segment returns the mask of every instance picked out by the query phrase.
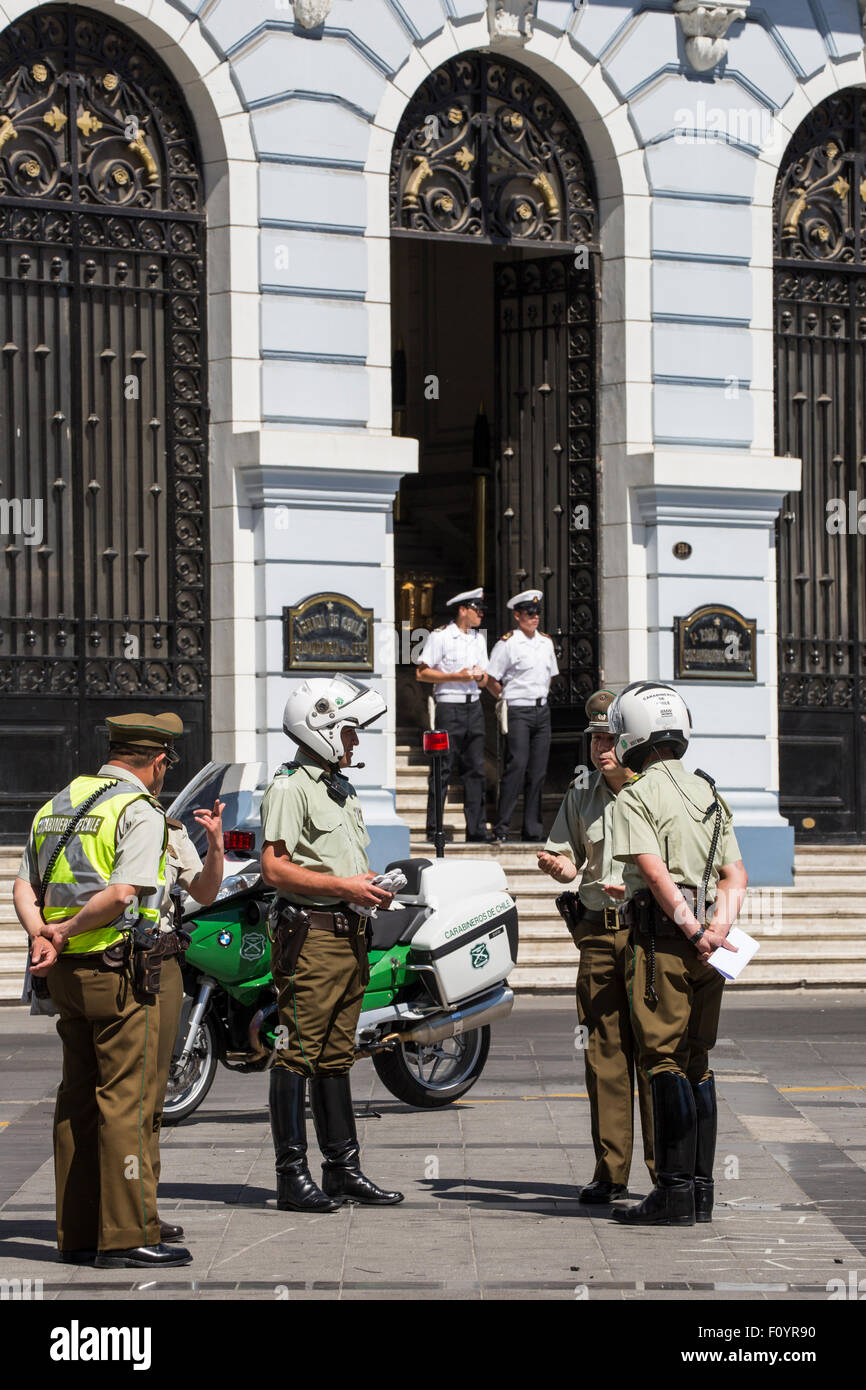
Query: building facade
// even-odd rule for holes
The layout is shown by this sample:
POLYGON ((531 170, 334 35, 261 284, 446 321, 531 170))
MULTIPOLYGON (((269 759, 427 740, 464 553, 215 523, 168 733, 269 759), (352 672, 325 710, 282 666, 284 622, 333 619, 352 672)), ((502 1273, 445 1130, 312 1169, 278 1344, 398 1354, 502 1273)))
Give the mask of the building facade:
POLYGON ((866 70, 858 0, 748 0, 704 6, 684 0, 204 0, 94 0, 86 6, 4 2, 0 14, 0 246, 3 284, 2 491, 6 575, 0 599, 0 721, 9 758, 0 798, 0 835, 21 840, 32 809, 96 750, 99 725, 113 706, 176 708, 190 727, 182 773, 209 757, 277 764, 286 756, 280 716, 291 682, 329 659, 328 614, 371 610, 372 639, 358 675, 383 691, 390 713, 367 737, 361 786, 379 864, 409 845, 394 805, 396 727, 424 719, 410 679, 412 634, 439 620, 448 594, 481 582, 494 594, 496 625, 513 590, 539 584, 564 674, 555 709, 558 778, 573 760, 583 698, 594 688, 648 677, 677 682, 694 715, 692 762, 714 773, 734 808, 753 883, 790 883, 795 839, 863 839, 866 581, 858 525, 866 447, 866 70), (323 638, 287 671, 286 611, 315 596, 323 638))

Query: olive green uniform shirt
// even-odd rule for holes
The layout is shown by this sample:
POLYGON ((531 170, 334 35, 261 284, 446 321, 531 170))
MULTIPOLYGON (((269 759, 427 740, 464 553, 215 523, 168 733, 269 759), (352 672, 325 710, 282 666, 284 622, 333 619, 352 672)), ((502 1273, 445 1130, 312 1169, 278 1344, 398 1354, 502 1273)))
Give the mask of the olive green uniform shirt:
POLYGON ((617 796, 608 785, 599 770, 585 787, 571 784, 563 800, 545 846, 546 852, 565 855, 573 860, 578 868, 586 862, 579 888, 580 901, 590 910, 601 910, 616 900, 603 891, 603 885, 621 886, 623 881, 622 864, 613 859, 611 852, 611 819, 617 796))
MULTIPOLYGON (((715 815, 704 814, 713 802, 713 793, 707 781, 685 770, 680 760, 664 760, 652 764, 621 791, 614 806, 612 824, 614 858, 622 862, 627 901, 647 885, 634 860, 640 854, 658 855, 666 864, 675 883, 698 887, 702 883, 713 835, 715 815)), ((707 902, 714 900, 721 867, 740 860, 741 854, 733 829, 733 816, 727 804, 719 797, 722 808, 722 822, 707 891, 707 902)))
MULTIPOLYGON (((125 808, 118 820, 115 858, 108 884, 122 883, 132 885, 145 894, 156 891, 159 864, 162 854, 166 830, 164 813, 143 796, 125 808)), ((144 784, 132 771, 114 764, 104 764, 95 776, 107 779, 115 778, 122 783, 130 783, 129 790, 141 790, 151 796, 144 784)), ((17 876, 38 889, 41 879, 31 837, 24 852, 17 876)))
MULTIPOLYGON (((349 795, 342 807, 327 792, 328 773, 300 749, 294 760, 298 768, 280 768, 267 790, 261 805, 263 841, 276 844, 283 841, 294 865, 340 878, 352 877, 370 870, 365 847, 370 843, 357 794, 348 779, 340 778, 349 795)), ((303 906, 333 907, 342 900, 324 895, 308 896, 286 894, 287 899, 303 906)))
POLYGON ((191 892, 191 885, 203 867, 202 861, 185 827, 169 824, 165 868, 165 890, 160 907, 159 930, 164 931, 172 930, 174 923, 173 903, 170 894, 173 886, 178 885, 187 892, 191 892))

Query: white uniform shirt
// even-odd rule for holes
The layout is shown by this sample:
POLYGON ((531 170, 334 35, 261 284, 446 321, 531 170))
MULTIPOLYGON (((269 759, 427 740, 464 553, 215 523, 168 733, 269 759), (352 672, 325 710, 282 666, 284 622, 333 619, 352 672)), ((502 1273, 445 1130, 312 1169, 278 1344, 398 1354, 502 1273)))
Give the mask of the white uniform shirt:
POLYGON ((528 705, 548 696, 551 681, 559 673, 552 638, 538 631, 529 639, 519 628, 500 639, 495 645, 491 654, 488 669, 490 674, 502 684, 504 697, 509 705, 528 705))
MULTIPOLYGON (((452 672, 477 666, 483 671, 488 670, 488 655, 486 641, 481 629, 473 629, 464 633, 454 621, 445 626, 430 633, 417 660, 418 664, 446 672, 452 672)), ((478 697, 479 689, 477 682, 473 681, 450 681, 433 685, 433 694, 437 702, 465 701, 467 695, 478 697)))

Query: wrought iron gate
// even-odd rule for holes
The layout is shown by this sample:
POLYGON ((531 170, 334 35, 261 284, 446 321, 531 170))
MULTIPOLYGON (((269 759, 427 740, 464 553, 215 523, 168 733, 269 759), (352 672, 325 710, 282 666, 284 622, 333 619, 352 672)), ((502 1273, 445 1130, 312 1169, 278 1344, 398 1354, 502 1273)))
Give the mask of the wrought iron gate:
POLYGON ((451 238, 548 254, 501 261, 496 267, 498 433, 494 485, 494 526, 497 541, 496 594, 500 610, 515 587, 540 586, 547 595, 543 621, 555 636, 564 680, 555 691, 561 728, 583 726, 583 704, 598 680, 595 473, 595 377, 594 267, 597 250, 597 202, 590 160, 579 130, 556 94, 527 69, 493 55, 467 52, 440 66, 417 91, 397 129, 391 166, 391 223, 395 236, 451 238))
POLYGON ((169 74, 135 36, 88 11, 65 6, 35 10, 0 35, 0 428, 4 570, 0 600, 0 729, 5 773, 0 788, 0 837, 21 837, 32 810, 80 767, 98 766, 105 715, 148 705, 180 713, 188 730, 174 784, 209 755, 206 409, 203 198, 197 148, 190 119, 169 74))
POLYGON ((802 840, 862 838, 866 830, 866 501, 866 434, 866 95, 852 88, 819 106, 795 135, 777 184, 775 299, 777 452, 803 459, 802 492, 786 497, 778 527, 780 806, 802 840))
POLYGON ((553 636, 563 680, 552 687, 551 703, 579 707, 579 723, 583 723, 583 705, 598 683, 596 547, 594 297, 592 269, 576 270, 573 257, 542 257, 498 265, 496 277, 498 418, 494 507, 497 527, 496 589, 501 598, 528 587, 539 587, 545 595, 542 621, 553 636))

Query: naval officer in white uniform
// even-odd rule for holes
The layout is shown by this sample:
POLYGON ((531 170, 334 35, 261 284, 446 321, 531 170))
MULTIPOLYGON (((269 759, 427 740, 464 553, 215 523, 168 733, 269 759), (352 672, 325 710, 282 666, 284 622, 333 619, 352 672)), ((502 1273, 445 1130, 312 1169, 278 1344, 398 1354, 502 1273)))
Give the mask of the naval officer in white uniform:
POLYGON ((496 695, 500 689, 507 704, 508 726, 505 763, 494 835, 500 841, 507 840, 511 818, 519 795, 523 791, 523 841, 538 842, 544 838, 541 814, 541 799, 551 743, 551 721, 548 692, 552 681, 559 673, 552 638, 538 630, 542 592, 532 588, 513 596, 507 603, 517 625, 496 643, 490 656, 488 671, 490 690, 496 695))
MULTIPOLYGON (((432 683, 436 709, 436 727, 449 733, 450 751, 443 759, 443 798, 447 796, 448 783, 456 762, 463 777, 466 841, 491 841, 493 837, 486 828, 484 803, 485 789, 484 759, 485 723, 480 701, 480 690, 487 685, 488 652, 485 638, 479 630, 485 610, 483 588, 478 588, 455 595, 446 605, 452 615, 452 621, 430 633, 418 658, 416 676, 419 681, 432 683)), ((435 830, 431 766, 427 808, 427 839, 432 840, 435 830)))

